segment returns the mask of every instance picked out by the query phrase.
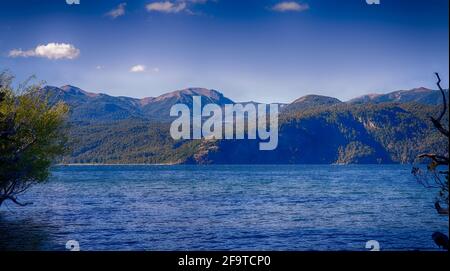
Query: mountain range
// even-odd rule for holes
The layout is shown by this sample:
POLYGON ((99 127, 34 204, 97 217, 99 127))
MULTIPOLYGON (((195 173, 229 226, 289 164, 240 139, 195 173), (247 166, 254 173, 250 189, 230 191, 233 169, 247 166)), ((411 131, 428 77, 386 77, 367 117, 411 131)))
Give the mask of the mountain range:
POLYGON ((422 88, 396 91, 385 94, 366 95, 344 102, 335 98, 317 95, 309 95, 301 97, 288 104, 282 104, 279 120, 279 144, 277 149, 272 151, 259 151, 257 140, 173 140, 169 133, 170 118, 169 114, 171 106, 177 103, 192 105, 192 95, 202 96, 202 103, 213 103, 223 106, 234 102, 216 90, 201 88, 191 88, 170 92, 157 97, 139 99, 127 97, 114 97, 109 95, 89 92, 73 86, 68 85, 61 87, 48 86, 42 89, 52 103, 62 101, 70 106, 69 122, 71 151, 61 159, 61 163, 164 163, 177 164, 181 163, 212 164, 216 163, 239 164, 315 163, 319 164, 378 163, 411 163, 417 155, 423 152, 448 153, 448 142, 432 127, 429 116, 438 114, 442 98, 439 91, 422 88))
POLYGON ((126 97, 116 97, 104 94, 99 94, 88 92, 73 86, 67 85, 59 88, 57 87, 48 86, 43 89, 45 93, 49 97, 51 102, 63 101, 71 107, 70 121, 79 121, 100 122, 133 119, 167 121, 169 117, 170 108, 175 104, 182 103, 192 107, 192 96, 202 96, 202 103, 214 103, 222 106, 226 104, 233 104, 234 102, 226 97, 221 93, 215 90, 202 88, 189 88, 175 91, 164 94, 157 97, 148 97, 141 99, 126 97))
POLYGON ((385 94, 371 94, 358 97, 349 101, 351 103, 365 103, 369 102, 373 103, 396 102, 401 103, 414 102, 424 104, 433 105, 442 104, 442 96, 440 92, 435 90, 431 90, 427 88, 421 87, 408 90, 400 90, 385 94))

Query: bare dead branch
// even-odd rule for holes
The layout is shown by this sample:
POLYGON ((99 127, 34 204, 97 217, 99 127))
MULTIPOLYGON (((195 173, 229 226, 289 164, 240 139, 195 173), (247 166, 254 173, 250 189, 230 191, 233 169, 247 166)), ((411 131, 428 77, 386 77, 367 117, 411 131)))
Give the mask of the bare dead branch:
POLYGON ((441 82, 441 80, 439 74, 436 72, 435 74, 438 80, 437 85, 442 95, 443 101, 443 109, 441 113, 437 119, 439 121, 441 121, 443 117, 444 116, 447 109, 447 104, 446 100, 445 93, 440 84, 441 82))
POLYGON ((437 118, 432 117, 430 118, 434 126, 443 134, 448 137, 449 137, 449 131, 443 127, 443 126, 441 123, 442 119, 444 116, 447 110, 447 102, 446 98, 445 93, 440 84, 441 82, 441 80, 439 74, 436 72, 435 74, 438 80, 437 85, 441 93, 443 100, 443 106, 442 110, 440 114, 437 118))
POLYGON ((437 210, 438 214, 447 215, 449 214, 449 209, 447 208, 442 208, 439 203, 440 202, 435 202, 435 209, 437 210))
POLYGON ((21 202, 17 200, 17 198, 11 196, 7 196, 6 199, 8 199, 15 203, 16 204, 20 206, 25 206, 33 204, 32 202, 21 202))
POLYGON ((433 154, 425 153, 427 154, 421 154, 417 157, 420 158, 428 158, 432 160, 438 164, 436 165, 448 165, 449 163, 449 158, 444 156, 433 154))

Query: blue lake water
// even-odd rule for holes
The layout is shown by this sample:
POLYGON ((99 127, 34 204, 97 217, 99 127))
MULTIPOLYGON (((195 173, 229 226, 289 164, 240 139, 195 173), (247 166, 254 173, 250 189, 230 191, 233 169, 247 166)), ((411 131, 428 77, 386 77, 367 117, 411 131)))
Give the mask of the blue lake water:
POLYGON ((433 230, 448 233, 448 216, 438 216, 433 207, 436 191, 426 189, 416 182, 410 173, 411 167, 400 165, 358 165, 344 166, 322 165, 219 165, 215 166, 82 166, 56 167, 49 182, 35 186, 21 197, 21 201, 33 201, 33 205, 22 208, 9 203, 0 207, 0 247, 7 249, 65 250, 67 240, 78 240, 81 250, 365 250, 367 240, 378 240, 382 250, 428 250, 437 249, 431 237, 433 230))

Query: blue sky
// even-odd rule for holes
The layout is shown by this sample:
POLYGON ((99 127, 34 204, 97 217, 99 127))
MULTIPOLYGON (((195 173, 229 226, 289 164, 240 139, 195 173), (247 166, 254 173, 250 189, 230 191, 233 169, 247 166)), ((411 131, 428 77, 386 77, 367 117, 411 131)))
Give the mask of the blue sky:
POLYGON ((0 69, 9 69, 21 81, 32 74, 52 85, 72 84, 89 91, 142 98, 188 87, 203 87, 217 89, 236 101, 254 100, 264 102, 288 102, 310 93, 332 96, 344 100, 368 93, 380 93, 423 86, 435 88, 434 71, 440 71, 444 86, 448 87, 449 67, 448 0, 381 0, 380 5, 368 5, 365 0, 303 0, 299 1, 255 0, 81 0, 79 5, 67 5, 65 0, 1 0, 0 5, 0 69))

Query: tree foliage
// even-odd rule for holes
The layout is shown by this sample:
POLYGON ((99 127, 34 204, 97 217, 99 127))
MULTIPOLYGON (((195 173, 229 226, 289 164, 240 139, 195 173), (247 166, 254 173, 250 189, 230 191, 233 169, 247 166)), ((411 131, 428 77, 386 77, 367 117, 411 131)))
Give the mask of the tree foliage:
POLYGON ((8 72, 1 72, 0 77, 0 205, 6 200, 10 200, 20 205, 27 205, 18 201, 17 197, 31 186, 37 183, 44 182, 49 176, 49 168, 54 160, 65 151, 66 141, 63 128, 68 110, 67 106, 62 103, 50 105, 45 97, 40 94, 40 85, 26 83, 13 90, 12 85, 13 78, 8 72))

